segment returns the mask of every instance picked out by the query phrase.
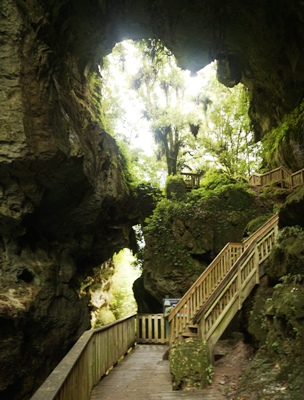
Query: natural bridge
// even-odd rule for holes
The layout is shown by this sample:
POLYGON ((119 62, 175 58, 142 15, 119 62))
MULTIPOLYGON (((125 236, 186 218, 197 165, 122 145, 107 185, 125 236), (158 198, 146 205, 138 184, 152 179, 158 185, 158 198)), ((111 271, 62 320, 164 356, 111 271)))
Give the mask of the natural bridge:
POLYGON ((152 399, 174 399, 182 397, 190 400, 198 398, 204 392, 204 399, 221 399, 220 393, 215 397, 213 392, 199 391, 187 392, 187 396, 181 392, 173 392, 171 388, 169 366, 162 362, 162 355, 168 347, 154 346, 158 344, 169 345, 186 337, 197 337, 207 342, 212 353, 214 346, 259 280, 264 273, 263 264, 274 245, 278 230, 278 214, 274 216, 242 243, 228 243, 182 298, 170 313, 166 322, 162 314, 134 315, 97 329, 86 331, 35 394, 31 400, 93 400, 108 399, 115 400, 123 396, 135 400, 152 399), (121 363, 122 357, 130 352, 121 363), (114 371, 108 372, 118 364, 114 371))

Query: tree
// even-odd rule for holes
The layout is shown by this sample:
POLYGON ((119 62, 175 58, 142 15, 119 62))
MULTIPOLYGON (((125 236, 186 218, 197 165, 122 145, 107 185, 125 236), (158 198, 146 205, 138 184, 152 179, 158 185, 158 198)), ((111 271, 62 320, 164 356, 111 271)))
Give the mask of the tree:
POLYGON ((160 164, 156 165, 151 156, 152 150, 148 157, 140 152, 134 145, 139 140, 145 143, 145 148, 153 149, 158 161, 165 160, 167 174, 172 175, 185 171, 204 171, 215 167, 221 169, 232 178, 248 177, 259 162, 258 147, 254 142, 247 113, 248 107, 248 100, 246 91, 241 84, 234 88, 228 89, 217 81, 215 67, 211 66, 198 73, 198 77, 190 79, 189 72, 178 69, 174 56, 157 39, 135 43, 130 41, 122 42, 113 49, 113 54, 106 59, 103 71, 103 96, 106 126, 113 132, 114 137, 128 143, 133 150, 132 163, 139 175, 147 181, 149 175, 158 181, 160 175, 156 169, 160 164), (156 145, 149 141, 153 137, 156 145), (195 90, 191 86, 195 80, 195 90))
POLYGON ((180 157, 181 150, 190 145, 189 136, 193 135, 196 136, 197 132, 193 130, 196 125, 193 110, 186 105, 190 103, 190 99, 186 95, 186 87, 185 72, 177 67, 175 58, 162 44, 159 40, 140 41, 138 48, 142 66, 138 72, 133 78, 133 82, 132 87, 136 89, 139 96, 145 107, 143 115, 152 122, 151 127, 155 141, 158 145, 157 154, 157 159, 161 159, 165 155, 168 175, 175 175, 182 171, 183 161, 180 157))
POLYGON ((207 153, 212 159, 215 165, 220 168, 228 175, 233 178, 248 177, 253 171, 260 159, 259 156, 260 146, 254 142, 254 136, 250 126, 250 121, 248 115, 248 108, 249 102, 247 89, 241 84, 238 85, 231 89, 227 89, 214 78, 210 80, 208 91, 208 96, 214 99, 208 104, 207 113, 207 117, 201 127, 199 138, 200 144, 207 153))

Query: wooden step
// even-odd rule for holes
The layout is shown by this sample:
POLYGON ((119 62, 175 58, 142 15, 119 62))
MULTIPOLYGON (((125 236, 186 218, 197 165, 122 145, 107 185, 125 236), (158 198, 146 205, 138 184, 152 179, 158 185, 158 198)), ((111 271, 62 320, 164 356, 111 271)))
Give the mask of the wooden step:
POLYGON ((194 325, 187 325, 187 329, 188 327, 191 331, 191 329, 196 329, 197 331, 198 327, 199 326, 192 324, 194 325))
POLYGON ((184 332, 183 334, 182 332, 182 337, 187 338, 196 338, 198 337, 198 333, 196 332, 184 332))

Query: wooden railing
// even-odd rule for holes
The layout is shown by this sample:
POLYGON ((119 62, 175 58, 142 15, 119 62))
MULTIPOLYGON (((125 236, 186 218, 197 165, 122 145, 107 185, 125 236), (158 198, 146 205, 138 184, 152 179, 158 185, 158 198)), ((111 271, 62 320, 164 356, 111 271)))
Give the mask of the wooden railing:
MULTIPOLYGON (((241 286, 237 286, 238 281, 237 274, 233 274, 234 280, 227 287, 223 287, 223 283, 231 273, 242 258, 243 254, 247 254, 252 247, 256 248, 258 253, 258 259, 259 264, 266 259, 273 245, 277 232, 278 215, 275 215, 242 244, 240 243, 228 243, 215 259, 190 288, 168 316, 168 320, 170 324, 170 343, 172 343, 181 337, 182 333, 186 330, 187 326, 193 323, 197 323, 201 318, 201 314, 208 304, 214 304, 215 299, 228 298, 235 296, 236 291, 240 290, 241 286)), ((224 313, 226 299, 217 306, 215 305, 210 317, 212 322, 211 327, 215 323, 214 318, 214 314, 218 318, 217 312, 224 313)), ((258 272, 252 272, 252 266, 243 266, 242 264, 240 276, 244 276, 243 280, 245 283, 247 279, 251 279, 251 275, 258 272)), ((203 332, 199 332, 200 337, 206 340, 206 333, 204 328, 203 332)), ((209 329, 210 319, 204 325, 208 327, 207 332, 212 328, 209 329)), ((257 263, 254 267, 257 268, 257 263)))
POLYGON ((240 257, 215 290, 204 305, 194 317, 193 322, 198 324, 200 338, 207 341, 211 349, 223 333, 252 290, 255 285, 259 283, 260 275, 260 265, 265 261, 274 245, 277 234, 277 224, 278 216, 272 218, 272 225, 269 222, 264 225, 265 231, 246 244, 250 243, 246 248, 240 257))
POLYGON ((181 175, 183 175, 185 183, 186 183, 188 189, 195 189, 200 187, 200 180, 201 174, 189 173, 181 173, 181 175))
POLYGON ((294 188, 303 184, 304 182, 304 169, 303 169, 296 172, 291 175, 291 182, 292 188, 294 188))
POLYGON ((146 343, 151 343, 164 344, 167 342, 168 330, 163 314, 136 314, 115 322, 93 330, 86 331, 80 338, 69 352, 53 371, 30 400, 86 400, 90 398, 90 393, 92 389, 107 372, 108 370, 116 364, 127 351, 137 343, 141 344, 146 343))
POLYGON ((121 357, 135 344, 135 336, 136 314, 100 328, 84 332, 84 333, 69 352, 53 371, 47 379, 30 400, 86 400, 90 398, 90 394, 92 389, 111 367, 116 364, 121 357))
POLYGON ((294 173, 290 173, 287 169, 281 166, 273 170, 263 174, 254 173, 249 179, 250 186, 259 186, 263 187, 274 183, 279 185, 283 188, 292 189, 303 184, 304 184, 304 169, 298 171, 294 173))
POLYGON ((170 324, 170 343, 173 343, 180 335, 184 330, 186 326, 192 322, 192 318, 209 297, 218 285, 221 280, 229 270, 241 254, 243 250, 243 245, 239 243, 228 243, 185 294, 168 316, 168 320, 170 324))
POLYGON ((169 326, 166 326, 166 322, 163 314, 137 314, 137 332, 136 339, 137 343, 142 344, 148 343, 163 344, 167 343, 168 330, 169 326))

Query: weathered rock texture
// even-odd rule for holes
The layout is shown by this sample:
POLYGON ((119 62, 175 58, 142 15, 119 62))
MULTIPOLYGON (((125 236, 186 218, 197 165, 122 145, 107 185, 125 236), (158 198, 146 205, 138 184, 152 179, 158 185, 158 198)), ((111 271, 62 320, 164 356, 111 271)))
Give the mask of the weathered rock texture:
POLYGON ((53 8, 47 13, 47 6, 34 1, 3 1, 0 5, 0 31, 1 35, 0 70, 1 99, 0 130, 1 139, 0 158, 0 235, 1 262, 0 279, 1 287, 0 302, 0 398, 26 398, 43 380, 85 329, 90 328, 89 299, 84 292, 80 293, 80 284, 90 271, 112 256, 113 252, 132 245, 132 226, 137 220, 133 199, 116 144, 112 138, 106 134, 98 123, 97 112, 93 104, 94 88, 84 75, 84 61, 73 54, 72 44, 65 38, 59 35, 68 16, 61 10, 59 20, 50 22, 53 8))
POLYGON ((97 100, 93 72, 98 72, 97 64, 116 42, 126 38, 160 37, 176 55, 181 66, 197 70, 216 58, 219 62, 219 80, 230 86, 241 80, 249 87, 252 99, 250 112, 258 138, 302 100, 304 87, 303 50, 304 5, 296 0, 266 1, 232 0, 227 1, 143 0, 12 0, 1 0, 0 5, 0 95, 1 102, 0 125, 0 191, 1 277, 0 334, 1 340, 0 391, 2 398, 27 398, 89 323, 85 298, 78 298, 80 283, 89 271, 111 256, 114 251, 130 244, 130 227, 137 217, 116 145, 99 124, 97 100))

